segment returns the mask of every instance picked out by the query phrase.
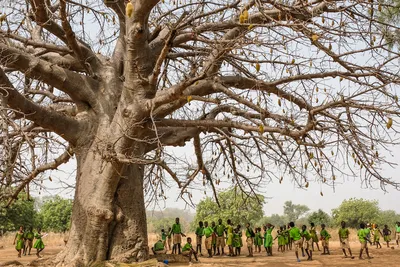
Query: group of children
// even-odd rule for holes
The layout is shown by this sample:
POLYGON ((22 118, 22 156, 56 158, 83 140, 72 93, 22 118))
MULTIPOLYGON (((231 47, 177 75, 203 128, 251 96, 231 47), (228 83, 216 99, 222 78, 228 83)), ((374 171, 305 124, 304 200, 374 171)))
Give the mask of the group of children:
MULTIPOLYGON (((321 223, 321 230, 318 237, 315 224, 311 222, 309 230, 305 224, 300 229, 295 226, 294 222, 290 222, 288 225, 280 226, 277 232, 277 236, 273 239, 272 234, 275 226, 269 223, 263 226, 263 235, 259 226, 253 230, 248 222, 245 229, 246 242, 248 253, 247 257, 252 257, 254 252, 261 252, 261 246, 264 246, 267 256, 272 256, 272 249, 273 241, 278 239, 278 251, 284 252, 290 250, 294 247, 296 258, 300 263, 299 252, 301 251, 303 257, 307 256, 307 260, 311 261, 313 257, 314 245, 320 252, 319 241, 321 241, 323 251, 321 255, 330 255, 329 242, 331 236, 326 229, 325 225, 321 223)), ((187 242, 182 248, 182 254, 189 256, 190 261, 193 255, 197 261, 197 255, 202 255, 202 247, 203 241, 209 257, 221 255, 225 255, 224 249, 227 245, 229 250, 227 256, 240 256, 243 245, 241 225, 234 226, 230 219, 227 221, 225 226, 220 218, 217 225, 212 221, 210 226, 207 222, 200 222, 195 232, 196 236, 196 248, 192 247, 192 239, 188 237, 187 242)), ((359 256, 361 260, 364 251, 369 259, 368 244, 374 244, 377 248, 381 248, 380 240, 380 236, 382 236, 388 247, 391 240, 391 232, 386 224, 382 232, 377 225, 361 224, 357 233, 361 246, 359 256)), ((173 236, 173 241, 172 254, 176 253, 181 254, 181 237, 186 235, 182 233, 178 217, 175 224, 165 233, 164 228, 162 231, 162 239, 158 242, 165 246, 159 246, 161 252, 166 254, 166 244, 171 250, 171 240, 173 236)), ((341 248, 345 257, 349 257, 354 259, 349 243, 349 230, 346 226, 346 222, 342 222, 338 234, 341 248)), ((400 222, 396 222, 396 241, 398 246, 400 239, 400 222)), ((153 253, 157 253, 154 246, 153 253)))
POLYGON ((41 228, 38 228, 36 234, 33 233, 33 228, 31 227, 30 226, 26 232, 24 232, 24 227, 20 225, 19 231, 16 233, 13 244, 18 252, 18 257, 22 257, 21 256, 22 253, 25 257, 26 255, 27 251, 29 256, 30 255, 32 247, 37 250, 36 254, 38 258, 42 257, 39 254, 44 248, 45 247, 41 237, 45 236, 41 233, 41 228), (35 243, 33 244, 33 239, 36 239, 35 243))

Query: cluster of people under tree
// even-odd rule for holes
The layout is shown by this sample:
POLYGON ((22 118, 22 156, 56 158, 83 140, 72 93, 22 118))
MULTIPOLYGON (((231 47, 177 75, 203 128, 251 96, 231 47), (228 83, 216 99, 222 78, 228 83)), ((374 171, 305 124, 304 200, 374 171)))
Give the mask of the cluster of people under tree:
MULTIPOLYGON (((230 219, 227 220, 227 226, 223 224, 222 219, 218 219, 218 226, 212 221, 210 226, 207 222, 200 222, 195 232, 196 236, 196 247, 193 249, 192 240, 189 236, 186 243, 181 249, 181 238, 186 236, 182 233, 181 226, 179 222, 179 218, 176 218, 176 222, 166 233, 164 229, 161 230, 161 239, 156 243, 152 249, 154 254, 167 253, 166 245, 170 251, 172 248, 172 254, 182 254, 189 257, 189 261, 194 256, 196 260, 198 255, 203 256, 202 251, 203 237, 205 238, 204 243, 209 258, 220 255, 225 255, 225 246, 228 246, 229 251, 227 256, 241 256, 242 234, 241 225, 234 226, 230 219), (173 238, 173 247, 170 246, 173 238)), ((272 232, 276 226, 269 223, 263 226, 263 235, 260 227, 252 229, 247 222, 245 233, 248 252, 247 257, 253 257, 255 251, 261 254, 261 247, 264 246, 268 257, 273 255, 272 249, 273 241, 278 239, 278 251, 283 252, 294 249, 297 261, 300 262, 299 252, 301 251, 303 257, 307 256, 308 261, 313 260, 313 253, 315 246, 320 252, 319 241, 321 241, 323 251, 320 255, 330 255, 329 242, 331 236, 326 229, 325 224, 321 224, 321 229, 319 237, 314 223, 311 223, 308 232, 306 224, 299 229, 295 225, 293 221, 284 226, 280 226, 277 231, 277 235, 273 240, 272 232)), ((386 224, 381 232, 377 224, 367 224, 361 223, 357 235, 361 246, 359 254, 359 259, 363 259, 364 250, 369 260, 371 258, 368 249, 368 244, 381 248, 380 237, 382 236, 388 247, 391 240, 392 233, 386 224)), ((349 238, 350 232, 343 220, 338 233, 341 248, 345 257, 354 259, 349 243, 349 238)), ((400 240, 400 222, 396 222, 396 233, 395 238, 398 247, 400 240)))
POLYGON ((41 232, 41 228, 37 228, 37 233, 33 233, 33 228, 29 227, 27 231, 24 231, 24 227, 20 225, 19 231, 16 233, 13 244, 18 252, 18 257, 22 257, 21 256, 22 253, 25 257, 26 255, 27 251, 29 256, 30 255, 32 247, 36 250, 36 254, 38 258, 42 257, 38 254, 45 248, 42 238, 44 236, 41 232), (36 239, 35 243, 33 244, 33 239, 36 239))

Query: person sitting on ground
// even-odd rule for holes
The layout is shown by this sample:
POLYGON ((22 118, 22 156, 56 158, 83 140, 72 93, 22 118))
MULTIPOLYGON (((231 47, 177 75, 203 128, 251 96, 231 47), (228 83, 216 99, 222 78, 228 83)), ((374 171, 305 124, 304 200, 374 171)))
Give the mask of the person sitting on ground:
POLYGON ((196 261, 198 261, 197 255, 196 251, 192 248, 192 240, 189 236, 187 239, 187 243, 182 247, 182 255, 184 256, 188 256, 189 258, 189 262, 193 261, 192 260, 192 255, 194 256, 196 261))
POLYGON ((154 245, 154 247, 152 249, 154 255, 161 254, 166 254, 166 252, 167 252, 165 248, 164 241, 162 240, 158 240, 154 245))

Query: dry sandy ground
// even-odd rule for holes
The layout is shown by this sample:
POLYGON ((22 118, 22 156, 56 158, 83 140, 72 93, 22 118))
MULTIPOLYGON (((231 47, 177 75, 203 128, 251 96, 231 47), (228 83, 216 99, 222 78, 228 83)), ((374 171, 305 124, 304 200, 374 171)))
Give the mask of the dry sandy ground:
MULTIPOLYGON (((370 252, 374 259, 360 261, 357 256, 355 259, 347 259, 343 258, 338 242, 330 242, 332 256, 323 256, 316 252, 314 254, 314 261, 311 262, 303 261, 299 263, 295 260, 294 252, 292 251, 281 253, 276 252, 276 248, 274 248, 274 256, 270 257, 266 257, 264 253, 259 254, 257 253, 254 258, 246 258, 247 253, 245 248, 243 255, 239 257, 215 257, 211 259, 205 258, 200 258, 200 262, 191 265, 200 267, 205 266, 221 267, 234 266, 239 266, 243 267, 248 266, 288 267, 291 266, 337 266, 335 267, 348 266, 400 266, 400 249, 396 247, 393 249, 389 249, 385 247, 381 249, 370 248, 370 252)), ((16 258, 17 254, 12 245, 0 249, 0 266, 5 262, 14 260, 18 260, 25 265, 36 258, 33 252, 31 256, 24 256, 20 259, 16 258)), ((53 256, 60 251, 63 247, 61 244, 54 244, 48 246, 42 253, 45 258, 53 256)), ((359 250, 359 243, 352 242, 351 244, 354 254, 357 254, 359 250)), ((170 266, 187 266, 190 264, 170 264, 170 266)))

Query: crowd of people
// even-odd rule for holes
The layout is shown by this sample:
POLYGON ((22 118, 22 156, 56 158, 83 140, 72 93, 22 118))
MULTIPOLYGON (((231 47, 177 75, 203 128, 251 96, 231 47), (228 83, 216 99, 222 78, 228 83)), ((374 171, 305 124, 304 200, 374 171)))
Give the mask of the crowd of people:
POLYGON ((45 246, 42 240, 44 236, 41 232, 41 228, 38 228, 36 233, 33 232, 33 227, 29 227, 25 232, 23 226, 20 226, 19 231, 16 233, 13 244, 18 252, 18 258, 22 255, 26 256, 26 255, 28 251, 28 255, 31 255, 31 251, 32 247, 36 249, 36 253, 37 257, 41 257, 39 253, 45 248, 45 246), (35 243, 33 243, 34 239, 36 239, 35 243))
MULTIPOLYGON (((241 255, 241 249, 243 246, 242 236, 243 232, 240 225, 235 226, 229 218, 224 226, 222 219, 218 219, 218 224, 212 221, 210 226, 208 222, 200 222, 195 232, 196 236, 195 248, 192 244, 192 238, 188 237, 185 245, 181 248, 182 237, 187 237, 183 234, 179 219, 177 217, 174 225, 167 230, 161 229, 161 239, 157 241, 152 249, 154 254, 165 254, 169 249, 174 254, 181 254, 189 257, 190 262, 193 256, 197 262, 199 256, 203 256, 202 252, 203 242, 209 258, 214 256, 225 255, 233 257, 241 255), (226 245, 229 251, 225 254, 226 245)), ((267 256, 273 256, 273 241, 278 239, 278 252, 284 252, 290 250, 294 250, 297 262, 300 262, 300 251, 302 257, 307 257, 308 262, 313 260, 313 251, 322 249, 321 255, 330 255, 329 242, 331 235, 327 230, 324 224, 321 224, 321 229, 318 234, 315 224, 311 223, 309 229, 305 224, 298 228, 293 221, 285 225, 278 228, 274 239, 272 233, 275 228, 272 224, 268 223, 262 227, 252 228, 248 222, 245 229, 246 244, 248 251, 247 257, 253 257, 255 253, 261 253, 261 246, 265 248, 267 256), (322 248, 320 249, 319 242, 320 240, 322 248)), ((392 237, 392 232, 387 225, 381 230, 377 224, 367 224, 361 223, 357 232, 357 236, 360 243, 359 259, 364 259, 363 255, 365 251, 367 259, 371 259, 367 245, 373 245, 377 248, 382 248, 380 240, 382 236, 388 248, 392 237)), ((345 258, 354 258, 349 241, 350 232, 343 220, 337 234, 339 238, 341 248, 345 258)), ((400 221, 395 224, 395 239, 398 247, 400 240, 400 221)))

